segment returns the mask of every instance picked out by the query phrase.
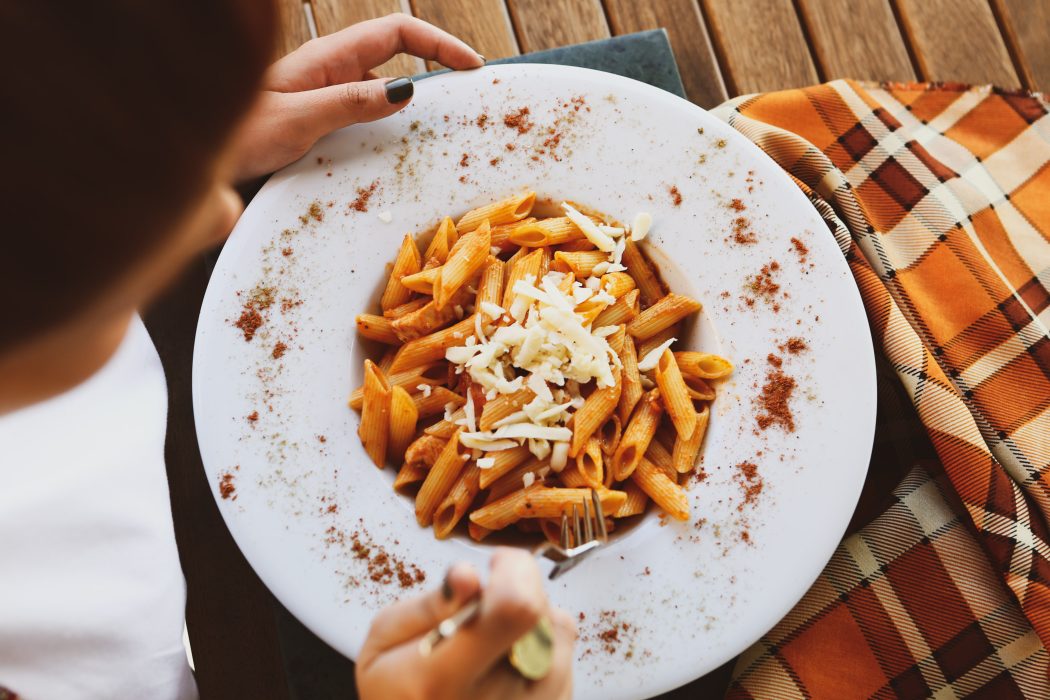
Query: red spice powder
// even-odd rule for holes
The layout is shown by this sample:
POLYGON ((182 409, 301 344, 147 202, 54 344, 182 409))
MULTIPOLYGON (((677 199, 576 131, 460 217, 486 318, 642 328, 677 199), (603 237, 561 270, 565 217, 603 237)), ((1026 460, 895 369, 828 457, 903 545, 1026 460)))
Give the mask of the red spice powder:
POLYGON ((746 505, 751 505, 756 502, 764 487, 764 482, 759 474, 757 465, 751 462, 742 462, 736 465, 738 472, 734 475, 734 479, 738 482, 742 488, 744 499, 737 507, 738 512, 742 511, 746 505))
POLYGON ((247 302, 243 308, 241 315, 233 325, 242 331, 245 341, 250 342, 264 321, 255 304, 251 302, 247 302))
POLYGON ((291 247, 285 247, 287 248, 283 248, 281 252, 283 256, 287 257, 292 255, 294 251, 291 247))
POLYGON ((745 210, 746 208, 741 199, 737 198, 733 198, 729 206, 733 209, 738 212, 745 210))
POLYGON ((752 230, 748 230, 750 226, 750 221, 743 217, 737 217, 733 223, 733 239, 737 244, 746 245, 751 245, 757 243, 757 237, 752 230))
POLYGON ((496 167, 495 166, 502 160, 498 157, 493 157, 489 162, 490 166, 496 167))
POLYGON ((793 248, 798 255, 801 263, 806 263, 808 254, 810 252, 807 246, 797 237, 792 237, 790 240, 793 248))
POLYGON ((796 386, 796 380, 779 369, 767 371, 766 382, 762 388, 758 401, 761 411, 755 415, 759 428, 764 430, 773 425, 778 425, 782 427, 788 432, 794 432, 795 428, 794 417, 789 405, 789 401, 796 386))
MULTIPOLYGON (((777 261, 772 261, 762 267, 759 273, 748 277, 746 284, 747 289, 757 297, 773 305, 775 311, 779 311, 779 305, 775 303, 776 296, 780 289, 780 285, 774 281, 774 273, 781 267, 777 261)), ((753 300, 747 303, 749 306, 753 304, 753 300)))
POLYGON ((287 344, 282 341, 278 341, 275 345, 272 351, 272 357, 275 359, 280 359, 286 352, 288 348, 287 344))
POLYGON ((367 212, 370 199, 375 193, 378 186, 378 180, 371 183, 367 188, 357 188, 357 198, 349 205, 349 209, 360 212, 367 212))
POLYGON ((781 367, 783 363, 782 359, 778 356, 771 353, 767 355, 767 362, 771 365, 777 368, 781 367))
POLYGON ((479 115, 475 121, 475 124, 482 130, 486 129, 489 116, 487 113, 483 113, 479 115))
POLYGON ((509 113, 504 116, 504 124, 509 128, 516 129, 519 134, 525 134, 533 128, 534 124, 529 117, 530 111, 528 107, 521 107, 517 111, 509 113))
POLYGON ((682 197, 677 186, 672 186, 668 190, 672 200, 674 206, 680 206, 682 202, 682 197))
MULTIPOLYGON (((330 545, 337 545, 345 547, 349 538, 350 551, 355 559, 361 560, 366 563, 368 578, 375 583, 385 585, 396 582, 404 589, 426 582, 426 573, 413 564, 406 563, 395 555, 391 554, 382 547, 374 544, 366 532, 353 532, 348 538, 343 531, 333 526, 326 530, 325 544, 330 545)), ((329 512, 335 512, 329 507, 329 512)))
POLYGON ((234 478, 234 474, 230 472, 225 472, 220 475, 219 488, 220 495, 222 499, 227 500, 231 499, 235 500, 237 499, 235 483, 233 482, 234 478))
POLYGON ((469 154, 463 153, 459 162, 460 167, 467 167, 469 164, 469 158, 470 160, 469 154))
POLYGON ((258 421, 259 417, 259 412, 256 410, 247 416, 248 421, 253 423, 258 421))
POLYGON ((317 437, 320 443, 327 443, 327 437, 324 435, 318 435, 317 437))
POLYGON ((515 144, 509 142, 505 144, 505 147, 507 151, 514 151, 516 148, 515 144))
POLYGON ((791 337, 785 343, 778 346, 781 351, 796 355, 809 349, 807 342, 803 338, 797 337, 791 337))

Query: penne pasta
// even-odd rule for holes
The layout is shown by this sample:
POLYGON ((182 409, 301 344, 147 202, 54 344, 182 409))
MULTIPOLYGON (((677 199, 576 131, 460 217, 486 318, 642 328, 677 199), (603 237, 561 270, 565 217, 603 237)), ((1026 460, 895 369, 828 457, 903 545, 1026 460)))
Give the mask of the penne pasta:
POLYGON ((588 396, 582 407, 575 412, 572 422, 572 438, 569 450, 569 457, 576 458, 585 447, 589 439, 602 424, 606 421, 616 408, 619 400, 621 389, 621 372, 614 371, 615 382, 613 386, 597 389, 588 396))
POLYGON ((665 290, 649 262, 636 242, 627 239, 622 258, 622 264, 628 268, 628 272, 634 279, 641 294, 642 303, 647 306, 653 305, 665 295, 665 290))
POLYGON ((567 251, 563 249, 555 252, 554 256, 555 262, 561 262, 580 279, 591 277, 595 265, 607 261, 608 255, 601 250, 567 251))
POLYGON ((607 458, 613 454, 618 446, 622 433, 622 420, 613 412, 601 425, 596 432, 603 455, 607 458))
POLYGON ((511 242, 524 247, 533 247, 554 246, 585 238, 583 231, 567 217, 558 217, 539 220, 527 225, 518 226, 509 236, 511 242))
POLYGON ((733 367, 729 361, 718 355, 689 351, 675 352, 675 358, 683 374, 697 377, 703 379, 722 379, 732 373, 733 367))
POLYGON ((481 471, 480 478, 480 488, 488 488, 496 481, 520 465, 531 459, 532 455, 525 445, 494 452, 489 455, 494 461, 492 466, 481 471))
POLYGON ((624 431, 617 449, 612 458, 612 464, 615 481, 621 481, 630 476, 645 453, 656 431, 662 411, 658 389, 653 389, 640 401, 624 431))
POLYGON ((481 470, 473 463, 463 469, 447 495, 435 511, 433 515, 433 524, 435 535, 438 539, 446 539, 466 513, 479 491, 479 478, 481 470))
POLYGON ((697 420, 693 431, 687 438, 679 437, 675 440, 672 456, 672 464, 677 473, 686 473, 693 469, 708 425, 710 410, 708 406, 704 406, 696 415, 697 420))
POLYGON ((518 246, 511 242, 510 237, 513 232, 519 228, 530 224, 538 220, 534 217, 528 217, 512 223, 496 225, 491 225, 491 247, 498 248, 501 253, 516 249, 518 246))
POLYGON ((401 284, 412 291, 432 296, 434 292, 434 285, 435 281, 440 275, 440 271, 444 266, 439 264, 434 266, 426 267, 421 271, 411 275, 407 275, 401 279, 401 284))
POLYGON ((456 223, 455 227, 461 235, 471 231, 481 226, 482 222, 487 221, 493 226, 515 222, 525 218, 530 214, 536 198, 535 192, 530 191, 497 202, 482 206, 467 212, 456 223))
POLYGON ((677 520, 689 520, 689 507, 688 498, 684 490, 679 486, 663 471, 643 457, 639 462, 631 477, 634 482, 662 509, 677 520))
POLYGON ((631 323, 639 314, 638 298, 640 293, 636 290, 632 290, 621 297, 613 304, 604 309, 594 320, 594 326, 598 327, 631 323))
POLYGON ((411 442, 416 431, 416 426, 419 416, 419 411, 411 396, 403 387, 393 386, 390 390, 389 435, 387 454, 395 460, 403 459, 407 448, 411 442))
POLYGON ((402 346, 398 352, 391 366, 391 372, 397 372, 404 371, 411 368, 432 363, 443 359, 447 348, 463 344, 467 338, 474 336, 475 332, 474 316, 472 315, 454 325, 426 336, 411 341, 402 346))
POLYGON ((623 386, 617 410, 621 423, 626 423, 630 417, 638 401, 644 393, 638 368, 634 339, 629 337, 624 340, 623 350, 620 355, 623 377, 623 386))
POLYGON ((490 225, 484 221, 477 229, 461 237, 451 249, 446 262, 439 270, 433 282, 433 296, 439 310, 450 304, 454 294, 472 277, 479 272, 490 254, 490 225))
MULTIPOLYGON (((527 489, 518 509, 519 517, 524 519, 541 518, 560 518, 562 513, 567 513, 571 516, 573 505, 582 508, 583 499, 590 501, 592 489, 580 488, 556 488, 541 486, 527 489)), ((598 494, 603 513, 614 513, 626 502, 626 494, 622 491, 601 488, 593 491, 598 494)))
POLYGON ((417 418, 424 418, 443 413, 449 404, 458 407, 466 404, 466 399, 459 394, 445 387, 438 386, 432 388, 430 392, 426 394, 421 392, 410 395, 417 410, 417 418))
POLYGON ((376 466, 382 469, 385 465, 389 436, 389 416, 391 396, 391 390, 381 370, 371 360, 366 360, 363 403, 362 413, 358 433, 366 452, 376 466))
POLYGON ((506 309, 510 307, 514 295, 513 290, 515 284, 530 275, 535 279, 539 278, 540 267, 542 260, 542 248, 518 259, 512 266, 508 260, 509 272, 504 287, 504 293, 501 306, 506 309))
POLYGON ((714 399, 716 394, 714 390, 705 380, 695 376, 687 375, 683 377, 686 388, 691 399, 705 401, 710 401, 714 399))
POLYGON ((412 291, 400 283, 405 276, 417 273, 421 270, 422 262, 418 248, 411 235, 405 235, 400 249, 393 266, 385 289, 380 301, 380 308, 384 311, 391 309, 407 302, 411 299, 412 291))
POLYGON ((422 257, 425 262, 436 258, 437 264, 443 264, 447 258, 450 249, 457 239, 456 229, 450 217, 445 217, 437 229, 426 251, 422 257))
POLYGON ((711 410, 706 402, 698 412, 692 402, 714 400, 716 391, 706 382, 729 375, 733 366, 719 355, 669 349, 689 316, 701 309, 699 302, 668 291, 627 227, 585 206, 562 201, 560 216, 534 215, 535 193, 530 191, 468 211, 456 222, 445 216, 434 229, 422 254, 412 234, 401 239, 375 313, 356 316, 360 336, 386 346, 378 363, 366 360, 363 385, 350 393, 349 406, 362 412, 358 432, 368 457, 377 465, 400 464, 393 487, 401 493, 414 492, 416 522, 444 540, 462 523, 475 542, 508 527, 532 537, 559 540, 562 516, 594 494, 601 500, 609 532, 618 520, 644 513, 650 499, 675 517, 688 517, 689 503, 678 482, 697 462, 711 410))
POLYGON ((672 326, 680 320, 701 310, 702 306, 699 302, 680 294, 669 293, 651 306, 643 311, 628 324, 627 332, 637 339, 646 339, 672 326))
POLYGON ((669 349, 665 349, 658 362, 655 371, 655 379, 665 408, 680 438, 687 437, 692 434, 696 423, 696 412, 689 393, 673 354, 669 349))
POLYGON ((421 308, 392 321, 391 326, 398 339, 402 342, 407 342, 428 335, 445 326, 456 318, 461 318, 464 312, 463 304, 472 300, 466 290, 459 290, 455 295, 450 303, 443 308, 439 307, 436 300, 432 300, 421 308))
POLYGON ((401 343, 396 334, 393 327, 393 322, 389 319, 382 316, 370 314, 361 314, 356 317, 357 332, 362 336, 368 339, 387 344, 396 345, 401 343))
POLYGON ((649 501, 649 497, 633 479, 631 479, 623 483, 623 489, 626 495, 626 499, 622 507, 612 514, 614 518, 623 518, 643 514, 649 501))
POLYGON ((459 435, 461 431, 457 431, 448 442, 429 471, 416 498, 416 514, 418 525, 428 528, 432 523, 433 515, 438 506, 448 493, 458 477, 469 457, 461 453, 461 447, 459 443, 459 435))
MULTIPOLYGON (((386 378, 390 386, 399 386, 407 389, 411 392, 417 390, 421 385, 438 386, 445 383, 448 372, 446 363, 442 361, 426 365, 417 366, 402 372, 394 373, 388 373, 386 378)), ((360 410, 363 402, 363 386, 352 392, 349 401, 349 406, 355 410, 360 410)))
POLYGON ((574 465, 576 470, 568 469, 564 473, 570 473, 574 471, 582 478, 584 483, 592 488, 601 488, 604 484, 603 456, 600 439, 593 435, 588 441, 586 447, 576 456, 574 465))
POLYGON ((500 305, 503 297, 503 285, 505 273, 503 262, 497 258, 490 256, 485 265, 479 282, 475 299, 475 306, 478 311, 484 313, 482 305, 486 303, 500 305))
POLYGON ((636 284, 633 278, 628 274, 621 272, 607 273, 600 278, 600 284, 599 288, 616 298, 620 298, 630 291, 636 288, 636 284))

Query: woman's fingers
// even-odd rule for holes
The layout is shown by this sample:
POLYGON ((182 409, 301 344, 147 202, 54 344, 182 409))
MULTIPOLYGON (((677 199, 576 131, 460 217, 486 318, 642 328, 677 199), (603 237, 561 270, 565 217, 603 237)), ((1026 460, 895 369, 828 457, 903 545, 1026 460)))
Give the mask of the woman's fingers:
POLYGON ((548 613, 554 629, 554 638, 553 661, 551 669, 547 676, 529 687, 528 698, 554 698, 560 700, 570 700, 572 693, 572 680, 573 650, 577 634, 576 624, 570 615, 563 610, 555 608, 548 613))
POLYGON ((437 646, 431 656, 435 663, 446 666, 455 683, 465 685, 477 681, 487 674, 496 664, 501 663, 515 641, 530 630, 549 609, 539 570, 533 557, 525 551, 500 548, 493 555, 489 580, 482 595, 480 614, 474 621, 437 646), (471 664, 455 663, 463 659, 471 659, 471 664))
POLYGON ((428 23, 408 15, 399 13, 355 24, 340 31, 309 42, 273 65, 266 77, 266 89, 285 92, 314 89, 328 85, 353 82, 362 79, 366 72, 382 64, 399 53, 406 53, 429 60, 434 60, 450 68, 459 70, 480 67, 485 60, 465 43, 448 33, 428 23))
POLYGON ((335 130, 355 123, 370 122, 394 114, 405 107, 413 94, 413 85, 408 78, 390 79, 383 78, 337 85, 296 93, 286 93, 281 96, 292 113, 296 130, 308 136, 310 143, 335 130))
POLYGON ((359 664, 367 664, 368 660, 398 645, 421 636, 433 628, 460 608, 478 593, 480 584, 476 571, 469 564, 456 564, 449 571, 441 588, 419 596, 403 600, 381 611, 374 619, 367 638, 359 656, 359 664))

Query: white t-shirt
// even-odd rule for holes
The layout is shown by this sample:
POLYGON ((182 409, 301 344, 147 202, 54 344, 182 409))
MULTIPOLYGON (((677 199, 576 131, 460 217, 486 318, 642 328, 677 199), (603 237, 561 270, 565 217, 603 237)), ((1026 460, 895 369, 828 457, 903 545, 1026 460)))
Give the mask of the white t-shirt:
POLYGON ((167 404, 165 380, 159 358, 142 322, 136 317, 115 356, 95 375, 67 393, 0 418, 0 685, 26 700, 115 699, 192 700, 198 695, 182 643, 186 591, 174 538, 163 453, 167 404))

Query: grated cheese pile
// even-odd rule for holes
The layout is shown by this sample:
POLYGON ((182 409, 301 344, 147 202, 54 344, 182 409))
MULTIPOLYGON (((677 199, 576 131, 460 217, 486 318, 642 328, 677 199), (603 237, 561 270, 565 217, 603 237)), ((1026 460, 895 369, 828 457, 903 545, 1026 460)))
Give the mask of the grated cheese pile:
MULTIPOLYGON (((558 472, 566 465, 572 432, 566 425, 574 411, 585 403, 579 388, 593 380, 598 388, 613 386, 620 361, 606 339, 618 330, 616 326, 591 328, 591 321, 575 311, 583 302, 615 303, 615 298, 600 288, 600 275, 626 270, 621 261, 628 234, 635 235, 630 229, 597 224, 567 203, 562 204, 564 212, 596 247, 609 254, 607 261, 597 264, 591 277, 573 282, 566 292, 559 288, 565 281, 565 273, 551 271, 538 280, 531 274, 514 284, 509 309, 484 301, 477 310, 474 336, 468 337, 463 346, 447 348, 445 358, 455 366, 457 374, 467 372, 472 382, 484 388, 486 401, 527 388, 536 396, 520 410, 494 423, 493 430, 481 431, 476 424, 481 415, 468 391, 463 417, 454 422, 464 427, 460 442, 479 458, 481 452, 495 452, 527 443, 531 453, 541 460, 550 457, 551 468, 558 472)), ((634 221, 642 223, 641 238, 649 228, 649 214, 642 214, 634 221)), ((483 457, 476 462, 480 468, 492 467, 494 460, 483 457)))

